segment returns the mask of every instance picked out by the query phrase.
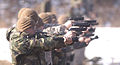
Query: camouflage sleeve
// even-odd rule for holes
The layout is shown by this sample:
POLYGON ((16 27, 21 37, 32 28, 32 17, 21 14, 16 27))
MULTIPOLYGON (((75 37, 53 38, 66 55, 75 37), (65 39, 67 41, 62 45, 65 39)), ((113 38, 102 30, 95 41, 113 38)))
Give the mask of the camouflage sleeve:
POLYGON ((10 35, 15 28, 16 27, 13 27, 9 28, 6 32, 6 38, 9 42, 10 35))
POLYGON ((41 49, 46 50, 52 50, 56 48, 61 48, 66 46, 64 43, 64 39, 61 37, 45 37, 47 38, 42 38, 34 40, 36 41, 35 47, 41 47, 41 49))
POLYGON ((66 29, 64 25, 61 25, 57 26, 49 27, 43 30, 43 32, 47 32, 49 34, 53 34, 51 35, 56 34, 65 34, 65 31, 66 29))
POLYGON ((59 48, 67 46, 64 44, 64 39, 63 38, 53 37, 49 37, 37 39, 33 38, 28 38, 23 36, 22 37, 20 33, 12 33, 10 40, 11 44, 11 49, 12 49, 19 52, 20 53, 26 53, 27 51, 27 53, 31 50, 36 47, 38 47, 42 50, 52 50, 56 48, 59 48))
POLYGON ((20 35, 22 34, 18 32, 15 32, 11 34, 10 37, 10 41, 11 47, 10 45, 11 50, 17 52, 13 54, 21 54, 28 53, 28 50, 29 52, 31 48, 31 44, 35 43, 34 42, 34 40, 25 38, 25 37, 20 35))

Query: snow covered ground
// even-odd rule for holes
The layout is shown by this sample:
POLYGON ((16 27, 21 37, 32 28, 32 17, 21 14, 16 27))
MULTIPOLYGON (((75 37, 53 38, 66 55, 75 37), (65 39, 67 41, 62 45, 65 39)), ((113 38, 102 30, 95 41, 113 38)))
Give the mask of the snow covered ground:
MULTIPOLYGON (((99 36, 99 39, 94 40, 91 42, 90 42, 89 46, 86 47, 85 55, 90 59, 96 56, 102 57, 103 58, 101 62, 105 64, 103 65, 107 65, 112 62, 112 61, 112 57, 114 59, 113 61, 115 62, 119 62, 120 64, 120 50, 119 52, 120 48, 120 37, 119 39, 120 35, 120 28, 116 28, 102 27, 103 28, 99 27, 96 29, 96 30, 95 34, 99 36)), ((6 30, 8 29, 2 28, 0 30, 0 60, 7 60, 11 62, 11 59, 9 47, 9 43, 6 39, 6 30)))
POLYGON ((98 57, 102 57, 103 58, 101 62, 105 64, 103 65, 109 65, 109 63, 112 63, 112 58, 113 60, 113 62, 120 63, 120 37, 119 39, 120 35, 120 28, 111 28, 107 27, 105 28, 97 28, 95 34, 99 36, 99 39, 93 40, 88 46, 87 48, 86 46, 86 50, 85 53, 86 57, 88 57, 90 59, 96 56, 98 57))
POLYGON ((0 60, 7 60, 11 62, 11 58, 9 46, 9 42, 6 40, 6 30, 8 29, 3 28, 1 29, 0 30, 0 60))

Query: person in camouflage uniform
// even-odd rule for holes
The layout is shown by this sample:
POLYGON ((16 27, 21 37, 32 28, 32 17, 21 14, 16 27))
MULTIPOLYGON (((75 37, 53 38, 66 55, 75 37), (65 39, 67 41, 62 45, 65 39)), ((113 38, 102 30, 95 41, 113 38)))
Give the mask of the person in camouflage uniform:
MULTIPOLYGON (((56 25, 53 25, 57 23, 57 20, 55 14, 51 13, 52 12, 48 12, 46 13, 40 13, 39 15, 40 17, 43 21, 45 25, 44 24, 44 28, 43 32, 48 32, 48 34, 53 35, 60 34, 64 32, 65 30, 65 26, 61 25, 60 26, 56 25), (49 26, 45 24, 50 24, 50 26, 49 26), (52 25, 51 26, 51 24, 52 24, 52 25), (58 31, 59 31, 59 32, 58 33, 58 31)), ((46 55, 49 55, 49 57, 46 57, 48 61, 49 58, 51 62, 47 61, 48 63, 52 63, 54 65, 59 65, 61 62, 61 65, 66 65, 62 63, 64 63, 64 59, 63 58, 65 57, 63 52, 62 54, 61 51, 59 53, 58 49, 56 49, 51 51, 46 52, 46 55)))
MULTIPOLYGON (((71 25, 73 21, 68 21, 68 22, 66 22, 67 20, 62 20, 58 22, 64 22, 64 24, 58 26, 52 26, 52 27, 49 27, 43 30, 43 32, 47 32, 48 34, 50 34, 50 35, 60 35, 60 34, 65 34, 67 31, 66 31, 68 28, 71 27, 71 25), (65 22, 66 22, 66 23, 65 22)), ((66 65, 66 52, 60 49, 56 49, 49 53, 52 53, 52 59, 51 60, 52 60, 52 63, 53 65, 66 65)), ((49 21, 49 19, 48 20, 45 20, 45 21, 49 21)), ((41 17, 42 19, 46 19, 41 17)), ((68 47, 68 50, 70 47, 68 47)), ((45 12, 44 14, 46 14, 45 12)), ((68 17, 66 17, 67 19, 68 17)), ((47 16, 46 17, 47 18, 47 16)), ((44 20, 43 21, 44 22, 44 20)), ((43 14, 43 13, 42 13, 43 14)), ((51 20, 50 20, 51 21, 51 20)), ((52 23, 52 22, 51 22, 52 23)), ((48 58, 47 59, 48 59, 48 58)))
MULTIPOLYGON (((52 55, 53 65, 66 65, 66 52, 64 52, 60 49, 56 49, 52 51, 52 55)), ((56 18, 56 21, 59 25, 61 21, 61 23, 64 22, 64 23, 59 26, 54 27, 56 26, 52 27, 56 30, 52 33, 60 34, 64 34, 65 32, 65 30, 67 30, 65 26, 63 25, 66 21, 67 23, 67 20, 63 20, 65 21, 62 20, 66 18, 60 18, 62 19, 58 18, 58 21, 56 18)), ((53 16, 52 14, 53 20, 55 19, 53 16)), ((51 31, 52 31, 52 30, 51 29, 51 31)))
MULTIPOLYGON (((52 50, 56 48, 59 48, 67 46, 65 45, 68 44, 72 44, 70 42, 66 43, 64 43, 64 38, 60 40, 56 40, 55 38, 57 37, 45 37, 45 36, 41 34, 41 35, 39 36, 43 38, 35 39, 38 38, 38 35, 33 35, 35 34, 34 25, 35 25, 34 22, 35 24, 34 20, 27 18, 20 18, 17 23, 16 28, 15 27, 16 32, 11 33, 11 34, 9 39, 11 44, 10 48, 11 46, 12 56, 12 63, 15 65, 46 65, 44 54, 45 51, 52 50)), ((66 40, 67 42, 67 37, 66 40)))

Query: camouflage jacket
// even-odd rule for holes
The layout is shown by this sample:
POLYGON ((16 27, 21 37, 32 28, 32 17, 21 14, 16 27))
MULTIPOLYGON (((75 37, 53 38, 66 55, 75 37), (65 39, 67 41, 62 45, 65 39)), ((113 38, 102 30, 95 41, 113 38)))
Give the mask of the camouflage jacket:
POLYGON ((13 31, 10 35, 9 38, 10 43, 11 43, 10 47, 12 54, 12 61, 13 65, 46 65, 45 56, 44 58, 45 53, 43 52, 47 51, 52 50, 56 48, 57 48, 65 47, 66 46, 63 41, 63 39, 59 40, 54 39, 58 37, 44 37, 44 35, 40 35, 42 38, 36 39, 36 38, 38 35, 37 35, 30 37, 29 36, 27 33, 23 32, 17 32, 16 29, 13 29, 13 31))
MULTIPOLYGON (((48 53, 51 54, 52 58, 51 61, 52 59, 52 64, 55 65, 66 65, 65 60, 66 60, 66 56, 65 52, 59 51, 61 52, 55 51, 57 50, 53 50, 50 52, 48 53)), ((42 31, 45 32, 46 32, 50 35, 62 35, 66 33, 65 30, 67 29, 62 25, 58 25, 60 26, 52 26, 47 28, 42 31)), ((48 58, 47 57, 47 59, 48 59, 48 58)))

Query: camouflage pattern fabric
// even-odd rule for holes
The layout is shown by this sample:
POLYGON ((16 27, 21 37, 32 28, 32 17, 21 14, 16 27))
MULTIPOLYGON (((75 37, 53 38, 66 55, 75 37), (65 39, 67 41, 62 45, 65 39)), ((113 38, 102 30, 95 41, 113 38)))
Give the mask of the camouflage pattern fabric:
POLYGON ((45 65, 47 64, 45 60, 45 55, 44 57, 45 53, 43 52, 47 51, 52 50, 56 48, 66 47, 64 46, 66 46, 63 41, 64 40, 55 40, 54 37, 44 37, 44 35, 40 35, 42 38, 39 39, 35 38, 39 35, 36 35, 30 37, 27 33, 23 32, 19 32, 15 31, 10 34, 10 38, 9 39, 11 44, 10 47, 12 54, 12 64, 15 65, 45 65))
POLYGON ((58 26, 60 25, 56 24, 49 23, 47 24, 48 23, 44 24, 44 29, 45 29, 49 27, 55 28, 54 27, 54 26, 58 26))
MULTIPOLYGON (((66 65, 66 60, 65 62, 66 58, 66 53, 62 51, 59 52, 55 50, 53 50, 51 51, 52 57, 52 64, 55 65, 66 65)), ((43 32, 46 32, 51 35, 56 35, 65 34, 65 30, 66 30, 64 26, 62 25, 58 25, 60 26, 55 26, 49 27, 43 30, 43 32)))
POLYGON ((59 52, 55 50, 54 51, 53 49, 52 54, 53 65, 66 65, 66 53, 61 51, 59 52))
POLYGON ((13 27, 9 28, 6 32, 6 39, 9 41, 10 34, 13 32, 15 27, 13 27))
POLYGON ((58 35, 65 34, 65 30, 66 30, 65 26, 61 25, 57 26, 55 26, 49 27, 43 30, 43 32, 46 32, 51 35, 58 35))

